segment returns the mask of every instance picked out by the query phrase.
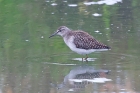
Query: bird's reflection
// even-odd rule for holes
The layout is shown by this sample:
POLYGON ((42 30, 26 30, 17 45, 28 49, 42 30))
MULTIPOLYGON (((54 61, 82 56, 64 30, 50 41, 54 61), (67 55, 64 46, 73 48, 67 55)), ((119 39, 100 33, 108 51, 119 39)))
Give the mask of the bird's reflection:
POLYGON ((86 85, 90 84, 93 85, 93 83, 105 83, 107 81, 111 81, 111 79, 108 79, 107 80, 106 75, 108 75, 110 71, 109 70, 105 70, 99 69, 98 70, 91 66, 79 66, 75 68, 70 71, 64 78, 64 79, 63 83, 57 85, 56 87, 59 89, 64 89, 62 90, 66 89, 68 91, 74 91, 78 89, 83 89, 87 86, 86 85))

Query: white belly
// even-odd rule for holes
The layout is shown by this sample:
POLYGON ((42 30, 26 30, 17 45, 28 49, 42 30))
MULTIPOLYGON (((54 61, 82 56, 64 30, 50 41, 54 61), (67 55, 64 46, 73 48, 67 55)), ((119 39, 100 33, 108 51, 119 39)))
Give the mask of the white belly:
POLYGON ((69 39, 65 39, 64 37, 64 41, 69 48, 73 51, 79 54, 84 55, 89 54, 96 51, 105 51, 109 49, 87 49, 89 50, 84 49, 76 48, 75 44, 73 43, 74 37, 70 37, 69 39))

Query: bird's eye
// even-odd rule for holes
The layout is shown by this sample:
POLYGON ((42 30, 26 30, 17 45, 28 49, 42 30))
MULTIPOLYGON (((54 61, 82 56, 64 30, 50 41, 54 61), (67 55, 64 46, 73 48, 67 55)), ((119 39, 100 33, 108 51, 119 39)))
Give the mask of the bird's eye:
POLYGON ((63 31, 65 29, 59 29, 59 32, 63 31))

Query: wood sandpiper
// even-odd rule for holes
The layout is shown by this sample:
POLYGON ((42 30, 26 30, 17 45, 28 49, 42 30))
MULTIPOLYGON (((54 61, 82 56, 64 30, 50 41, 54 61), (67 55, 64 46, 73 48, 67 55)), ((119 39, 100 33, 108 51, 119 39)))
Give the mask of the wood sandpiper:
MULTIPOLYGON (((105 51, 110 49, 110 47, 98 41, 92 36, 90 35, 86 32, 79 30, 72 31, 72 30, 65 26, 60 26, 55 33, 54 33, 48 38, 54 37, 52 36, 58 35, 62 36, 64 41, 69 48, 73 51, 77 53, 82 55, 86 55, 85 61, 86 59, 86 62, 88 57, 87 54, 89 54, 96 51, 105 51)), ((83 62, 83 57, 82 60, 83 62)))

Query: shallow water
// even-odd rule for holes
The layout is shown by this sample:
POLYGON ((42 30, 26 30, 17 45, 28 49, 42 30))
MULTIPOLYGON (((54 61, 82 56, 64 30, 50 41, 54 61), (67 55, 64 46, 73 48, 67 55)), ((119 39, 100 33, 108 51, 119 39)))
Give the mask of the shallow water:
POLYGON ((52 0, 54 1, 46 0, 34 0, 14 1, 0 0, 0 93, 67 93, 71 92, 76 93, 103 93, 111 93, 115 92, 120 93, 131 93, 140 92, 140 82, 139 84, 140 76, 140 56, 139 58, 140 52, 139 48, 140 46, 140 16, 140 5, 140 0, 105 0, 99 1, 95 0, 90 2, 77 0, 78 1, 72 0, 69 1, 65 0, 52 0), (61 37, 57 36, 50 39, 48 38, 60 25, 64 25, 74 30, 78 29, 83 30, 89 33, 95 37, 95 38, 111 47, 111 50, 89 54, 88 62, 82 62, 82 57, 86 57, 73 52, 66 46, 61 37))

